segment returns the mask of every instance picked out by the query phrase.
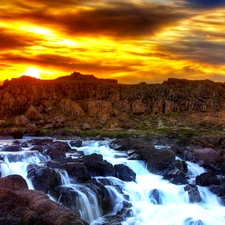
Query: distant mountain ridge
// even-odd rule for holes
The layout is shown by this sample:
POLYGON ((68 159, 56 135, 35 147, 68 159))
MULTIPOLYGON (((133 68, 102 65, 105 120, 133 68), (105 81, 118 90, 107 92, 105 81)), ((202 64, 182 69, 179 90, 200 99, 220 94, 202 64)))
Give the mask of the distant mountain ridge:
POLYGON ((77 72, 75 72, 68 76, 61 77, 54 80, 49 80, 45 81, 25 76, 10 80, 6 80, 0 88, 0 126, 5 126, 5 121, 11 121, 11 124, 16 127, 22 127, 28 130, 38 131, 40 128, 51 129, 63 129, 68 126, 73 130, 100 129, 142 129, 166 127, 173 128, 187 121, 187 126, 192 125, 197 127, 204 123, 216 125, 220 129, 224 129, 225 113, 225 84, 206 80, 190 81, 192 80, 170 78, 161 84, 150 84, 142 83, 134 85, 117 84, 117 80, 111 79, 99 79, 92 75, 83 75, 77 72))

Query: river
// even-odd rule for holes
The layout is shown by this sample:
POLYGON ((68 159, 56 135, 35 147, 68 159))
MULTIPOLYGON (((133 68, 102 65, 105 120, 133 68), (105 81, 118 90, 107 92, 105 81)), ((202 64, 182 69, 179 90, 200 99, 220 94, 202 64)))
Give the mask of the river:
MULTIPOLYGON (((90 140, 84 140, 82 146, 76 149, 82 151, 87 155, 94 153, 102 154, 104 159, 114 165, 119 164, 124 164, 131 168, 136 174, 136 182, 125 182, 114 177, 107 177, 108 182, 105 186, 109 192, 112 206, 111 215, 115 215, 118 211, 122 209, 124 201, 128 201, 132 206, 128 217, 124 218, 123 225, 150 225, 154 224, 161 225, 225 225, 225 208, 219 198, 210 192, 207 187, 202 187, 198 186, 202 201, 199 203, 190 203, 188 193, 184 189, 184 185, 175 185, 164 179, 160 176, 153 174, 148 171, 144 162, 139 160, 127 160, 127 154, 124 152, 119 152, 109 148, 109 140, 98 141, 90 140), (117 186, 122 192, 118 190, 117 186)), ((27 177, 27 166, 31 163, 40 164, 51 159, 47 156, 43 155, 36 151, 30 150, 31 145, 18 152, 0 152, 0 155, 4 158, 4 162, 1 162, 2 177, 13 174, 18 174, 24 177, 28 183, 29 189, 33 189, 32 183, 27 177)), ((71 180, 67 173, 65 171, 61 172, 62 185, 76 189, 80 196, 80 201, 76 204, 81 218, 85 220, 92 225, 100 223, 104 220, 102 210, 98 202, 97 196, 89 189, 81 184, 75 183, 71 180)), ((188 167, 189 181, 190 185, 194 180, 196 176, 204 172, 204 169, 193 163, 187 161, 188 167)), ((0 147, 11 144, 13 140, 0 140, 0 147)), ((72 157, 73 153, 68 153, 67 156, 72 157)), ((101 183, 102 177, 96 177, 101 183)), ((60 201, 60 199, 52 199, 55 201, 60 201)))

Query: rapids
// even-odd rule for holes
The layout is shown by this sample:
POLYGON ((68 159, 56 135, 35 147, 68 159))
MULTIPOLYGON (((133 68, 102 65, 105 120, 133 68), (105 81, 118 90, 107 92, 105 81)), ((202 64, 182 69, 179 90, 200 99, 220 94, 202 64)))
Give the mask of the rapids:
MULTIPOLYGON (((76 147, 77 150, 82 151, 86 154, 97 153, 102 154, 104 159, 114 165, 119 164, 124 164, 132 169, 136 174, 136 182, 125 182, 114 177, 107 177, 107 183, 105 186, 110 194, 111 202, 111 210, 110 215, 114 215, 123 208, 123 201, 129 201, 132 206, 128 217, 124 218, 123 225, 150 225, 154 224, 161 225, 225 225, 225 208, 218 197, 210 192, 207 187, 198 187, 202 200, 200 203, 190 203, 188 194, 184 189, 184 185, 175 185, 164 179, 160 176, 152 174, 148 171, 144 162, 136 160, 127 160, 127 154, 124 152, 119 152, 109 148, 109 140, 99 141, 88 140, 83 142, 82 147, 76 147), (122 192, 118 190, 117 186, 122 192)), ((74 182, 65 171, 61 171, 60 174, 62 182, 62 186, 70 188, 74 190, 78 193, 79 197, 76 204, 80 217, 92 225, 99 224, 103 221, 103 213, 98 201, 98 196, 88 187, 74 182)), ((2 176, 6 176, 12 174, 19 174, 25 178, 30 189, 34 189, 32 183, 27 177, 27 167, 30 163, 35 164, 39 164, 49 161, 49 157, 43 155, 36 151, 30 151, 28 147, 19 152, 0 152, 0 156, 5 159, 0 163, 1 167, 2 176)), ((188 174, 190 178, 190 183, 192 183, 196 176, 204 172, 204 169, 193 163, 187 161, 188 167, 188 174)), ((0 141, 0 148, 4 145, 10 145, 13 140, 0 141)), ((67 153, 67 157, 73 157, 73 153, 67 153)), ((95 177, 100 183, 103 177, 95 177)), ((54 200, 60 202, 60 198, 54 200)))

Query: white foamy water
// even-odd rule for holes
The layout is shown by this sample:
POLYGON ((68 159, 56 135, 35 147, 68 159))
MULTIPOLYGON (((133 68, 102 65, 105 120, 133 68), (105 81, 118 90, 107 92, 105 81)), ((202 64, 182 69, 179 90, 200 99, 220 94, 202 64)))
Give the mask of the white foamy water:
MULTIPOLYGON (((106 160, 113 164, 113 165, 122 163, 130 167, 136 174, 136 182, 124 182, 120 181, 116 182, 117 178, 108 178, 121 187, 121 188, 125 194, 129 195, 129 200, 133 206, 133 216, 126 219, 123 223, 125 225, 150 225, 154 224, 161 225, 225 225, 225 208, 221 203, 219 198, 213 194, 205 187, 198 187, 202 200, 200 203, 190 203, 188 194, 184 189, 184 185, 179 186, 169 183, 169 181, 163 180, 161 176, 156 175, 149 173, 142 161, 133 160, 127 160, 124 152, 119 153, 109 148, 107 144, 94 142, 91 142, 85 146, 79 149, 82 150, 87 154, 94 153, 102 154, 106 160), (159 200, 158 204, 151 196, 151 192, 155 190, 158 192, 159 200)), ((193 163, 188 162, 188 174, 192 179, 206 170, 193 163)), ((113 200, 117 199, 117 209, 124 199, 120 196, 116 198, 114 191, 113 200)))
MULTIPOLYGON (((114 215, 118 211, 122 209, 124 200, 132 203, 132 213, 130 217, 124 218, 123 225, 214 225, 225 225, 225 208, 221 203, 219 198, 204 187, 198 187, 202 200, 200 203, 190 203, 188 194, 184 189, 184 185, 179 186, 172 184, 165 180, 160 176, 149 173, 144 162, 136 160, 127 160, 127 156, 125 152, 119 152, 111 149, 108 145, 109 141, 84 141, 82 147, 76 149, 82 151, 86 154, 98 153, 103 155, 103 158, 114 165, 119 164, 124 164, 130 167, 137 175, 135 182, 125 182, 113 177, 107 177, 108 183, 104 186, 108 191, 110 196, 111 210, 110 215, 114 215), (118 192, 118 186, 122 191, 118 192)), ((103 214, 98 197, 94 191, 89 187, 82 184, 78 184, 72 179, 68 175, 65 171, 59 170, 62 182, 62 187, 67 187, 76 192, 74 199, 76 202, 76 208, 81 218, 93 225, 102 218, 103 214)), ((30 163, 35 164, 40 164, 51 159, 35 151, 25 148, 21 152, 0 152, 0 155, 4 158, 4 162, 1 162, 1 168, 2 176, 6 176, 12 174, 18 174, 24 177, 27 181, 30 189, 34 189, 31 183, 27 177, 27 167, 30 163)), ((188 167, 188 173, 191 184, 196 176, 204 172, 204 169, 193 163, 187 161, 188 167)), ((6 144, 10 144, 10 141, 0 142, 0 147, 6 144)), ((97 181, 101 182, 102 177, 96 177, 97 181)), ((60 198, 54 200, 60 202, 60 198)))

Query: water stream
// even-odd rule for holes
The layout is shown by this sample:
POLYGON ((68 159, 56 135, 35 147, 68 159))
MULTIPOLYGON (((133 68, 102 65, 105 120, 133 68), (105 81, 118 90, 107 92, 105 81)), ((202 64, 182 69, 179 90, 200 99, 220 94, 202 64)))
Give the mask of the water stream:
MULTIPOLYGON (((124 164, 131 168, 136 174, 136 182, 125 182, 114 177, 107 177, 108 182, 105 186, 110 194, 111 202, 111 215, 115 215, 118 211, 122 209, 124 200, 132 203, 131 212, 128 218, 124 218, 123 225, 150 225, 154 224, 161 225, 225 225, 225 208, 218 197, 210 192, 206 187, 198 187, 202 200, 200 203, 190 203, 188 194, 184 189, 184 185, 175 185, 164 179, 160 176, 149 173, 144 162, 136 160, 127 160, 127 156, 125 152, 118 152, 112 149, 108 145, 109 141, 84 141, 82 147, 76 149, 82 151, 86 154, 97 153, 103 155, 103 158, 112 164, 124 164), (117 186, 122 192, 118 190, 117 186)), ((76 200, 77 209, 81 217, 92 225, 102 220, 103 213, 98 201, 98 197, 91 189, 84 185, 75 183, 64 170, 61 174, 62 186, 75 190, 79 196, 76 200)), ((32 183, 27 178, 27 173, 26 168, 31 163, 39 164, 50 160, 49 157, 43 155, 38 152, 29 150, 29 148, 23 148, 22 152, 0 152, 0 156, 4 157, 4 162, 1 162, 1 168, 2 176, 6 176, 12 174, 18 174, 24 177, 27 181, 29 188, 33 189, 32 183)), ((188 172, 190 179, 190 184, 196 176, 204 172, 204 169, 193 163, 187 161, 188 167, 188 172)), ((0 141, 0 147, 11 142, 0 141)), ((97 181, 101 182, 102 177, 96 177, 97 181)), ((72 153, 67 155, 72 157, 72 153)))

